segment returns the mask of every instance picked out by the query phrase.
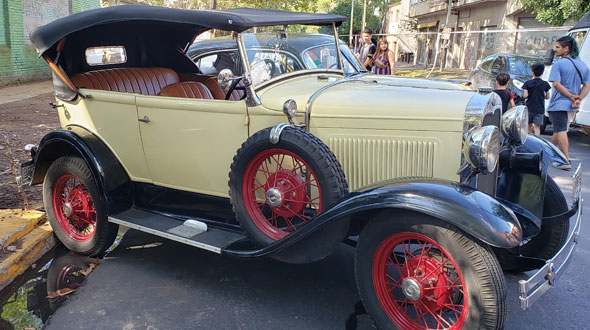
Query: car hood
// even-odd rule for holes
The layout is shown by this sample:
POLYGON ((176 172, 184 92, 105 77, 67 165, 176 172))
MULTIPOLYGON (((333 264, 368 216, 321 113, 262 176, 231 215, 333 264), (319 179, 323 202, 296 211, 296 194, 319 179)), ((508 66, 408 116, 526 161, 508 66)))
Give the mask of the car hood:
POLYGON ((342 127, 343 121, 334 119, 353 119, 345 121, 352 123, 353 128, 419 130, 462 131, 465 110, 468 102, 475 92, 464 86, 443 81, 409 78, 404 78, 365 74, 342 79, 335 76, 322 81, 316 76, 287 81, 272 86, 260 93, 263 106, 281 112, 283 103, 290 98, 297 102, 299 112, 303 113, 310 98, 314 93, 324 87, 327 87, 317 94, 311 105, 311 118, 313 127, 342 127))

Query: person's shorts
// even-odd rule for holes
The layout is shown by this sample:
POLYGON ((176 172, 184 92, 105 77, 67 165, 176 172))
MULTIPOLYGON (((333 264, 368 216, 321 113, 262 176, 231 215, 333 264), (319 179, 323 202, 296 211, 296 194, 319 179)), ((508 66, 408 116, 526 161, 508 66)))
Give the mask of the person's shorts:
POLYGON ((574 114, 573 112, 563 111, 548 111, 550 117, 554 133, 563 132, 567 132, 570 124, 574 114), (569 113, 572 113, 571 119, 569 113))
POLYGON ((531 124, 531 123, 538 126, 542 126, 544 122, 544 114, 540 113, 537 113, 529 112, 529 124, 531 124))

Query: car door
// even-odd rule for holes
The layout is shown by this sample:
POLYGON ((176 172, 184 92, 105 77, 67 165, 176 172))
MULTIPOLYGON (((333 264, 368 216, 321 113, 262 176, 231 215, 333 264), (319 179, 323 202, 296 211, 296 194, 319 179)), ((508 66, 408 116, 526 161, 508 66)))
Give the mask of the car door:
POLYGON ((228 197, 228 175, 233 157, 240 146, 248 137, 248 124, 247 107, 244 100, 238 101, 207 99, 198 99, 140 95, 136 100, 141 136, 146 162, 151 179, 154 184, 177 189, 224 197, 228 197))

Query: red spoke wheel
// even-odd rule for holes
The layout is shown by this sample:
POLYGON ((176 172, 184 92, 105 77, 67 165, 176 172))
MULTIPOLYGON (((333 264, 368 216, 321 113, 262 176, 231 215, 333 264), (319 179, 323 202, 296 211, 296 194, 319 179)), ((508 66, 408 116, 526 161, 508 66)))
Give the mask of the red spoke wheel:
POLYGON ((96 181, 88 167, 82 159, 75 157, 62 157, 53 162, 46 173, 43 190, 43 196, 45 207, 51 225, 56 235, 65 246, 71 250, 86 255, 101 255, 113 242, 118 230, 118 225, 108 223, 107 219, 105 202, 99 193, 96 181))
POLYGON ((477 328, 502 329, 505 319, 505 283, 499 264, 489 247, 483 245, 453 227, 438 220, 416 213, 399 211, 382 213, 368 223, 361 233, 357 247, 355 267, 359 291, 366 308, 381 329, 473 329, 477 328))
MULTIPOLYGON (((342 168, 328 147, 313 135, 299 129, 287 127, 282 132, 278 143, 272 144, 269 140, 270 128, 260 131, 248 139, 241 147, 234 158, 230 173, 230 198, 239 223, 254 241, 263 246, 270 244, 294 232, 311 221, 326 210, 347 193, 347 185, 342 168)), ((323 233, 323 239, 319 237, 315 238, 318 242, 311 251, 302 252, 303 248, 298 249, 297 261, 290 257, 281 260, 296 262, 306 262, 324 258, 345 236, 348 229, 348 219, 330 224, 317 232, 323 233)))

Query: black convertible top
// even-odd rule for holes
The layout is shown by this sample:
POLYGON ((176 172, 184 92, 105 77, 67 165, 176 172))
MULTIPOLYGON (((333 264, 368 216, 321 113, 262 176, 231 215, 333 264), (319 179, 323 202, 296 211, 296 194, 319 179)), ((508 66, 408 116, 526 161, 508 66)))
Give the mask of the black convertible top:
POLYGON ((586 28, 590 27, 590 12, 589 12, 573 26, 572 30, 575 29, 582 28, 586 28))
POLYGON ((101 25, 109 25, 128 26, 119 23, 163 23, 167 25, 178 25, 191 30, 191 36, 210 29, 218 29, 228 31, 241 32, 253 27, 289 24, 322 25, 330 25, 334 23, 339 26, 346 18, 338 15, 305 13, 263 9, 239 8, 222 11, 210 11, 188 10, 138 5, 124 5, 95 9, 74 14, 57 20, 33 30, 30 35, 30 39, 37 49, 38 53, 42 54, 52 47, 61 39, 75 33, 101 25))

